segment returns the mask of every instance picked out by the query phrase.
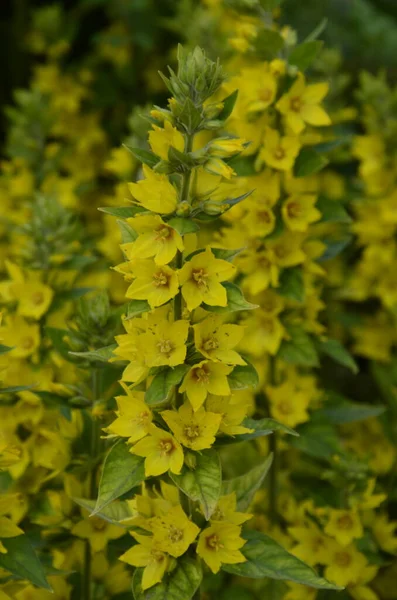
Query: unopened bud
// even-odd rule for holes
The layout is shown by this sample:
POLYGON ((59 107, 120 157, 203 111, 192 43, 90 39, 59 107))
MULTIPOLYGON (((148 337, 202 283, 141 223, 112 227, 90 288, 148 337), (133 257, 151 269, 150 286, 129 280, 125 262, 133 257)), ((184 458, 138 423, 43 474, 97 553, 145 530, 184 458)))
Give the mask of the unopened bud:
POLYGON ((184 461, 187 467, 193 470, 194 469, 195 469, 197 464, 197 460, 195 454, 191 453, 186 453, 184 459, 184 461))
POLYGON ((181 201, 177 206, 176 211, 176 215, 181 217, 185 217, 189 215, 191 211, 191 207, 189 203, 186 201, 181 201))

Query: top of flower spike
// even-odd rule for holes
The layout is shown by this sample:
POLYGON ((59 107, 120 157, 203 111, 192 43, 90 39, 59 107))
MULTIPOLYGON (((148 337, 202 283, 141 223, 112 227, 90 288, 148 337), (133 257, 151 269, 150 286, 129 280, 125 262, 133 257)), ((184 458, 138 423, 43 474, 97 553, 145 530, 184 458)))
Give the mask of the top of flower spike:
POLYGON ((225 78, 221 67, 218 60, 216 63, 207 57, 202 49, 197 47, 191 52, 185 51, 180 44, 178 47, 178 70, 176 75, 170 67, 169 69, 170 75, 169 79, 160 73, 168 89, 178 102, 183 103, 187 100, 191 100, 195 106, 201 105, 218 90, 225 78))

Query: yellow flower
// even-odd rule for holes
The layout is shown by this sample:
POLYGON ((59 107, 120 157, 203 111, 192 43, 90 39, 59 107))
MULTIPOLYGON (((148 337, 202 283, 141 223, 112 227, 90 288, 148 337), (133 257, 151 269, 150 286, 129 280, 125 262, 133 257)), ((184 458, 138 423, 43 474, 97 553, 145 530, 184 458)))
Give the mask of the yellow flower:
POLYGON ((325 533, 332 537, 342 546, 348 546, 354 539, 363 537, 363 529, 360 518, 356 511, 352 510, 334 509, 330 509, 328 521, 324 529, 325 533))
POLYGON ((5 324, 1 327, 0 332, 4 345, 14 348, 10 351, 9 356, 13 358, 26 358, 32 355, 38 348, 40 344, 40 332, 39 325, 28 323, 22 316, 16 315, 8 315, 5 321, 5 324))
POLYGON ((10 287, 13 298, 18 301, 18 307, 17 312, 22 316, 32 318, 38 320, 46 313, 52 301, 54 294, 53 290, 47 285, 39 281, 35 274, 31 274, 21 280, 14 280, 10 287))
POLYGON ((211 158, 205 163, 204 168, 207 171, 211 174, 215 175, 219 175, 226 179, 230 179, 236 174, 233 169, 222 160, 216 156, 211 158))
POLYGON ((171 508, 166 514, 160 516, 156 516, 150 519, 150 528, 153 533, 153 540, 156 547, 172 556, 176 558, 184 554, 195 539, 200 531, 199 527, 192 522, 188 518, 180 505, 171 508))
POLYGON ((150 408, 144 403, 144 392, 138 392, 134 390, 130 390, 125 384, 121 383, 126 393, 124 396, 117 396, 116 399, 118 408, 117 417, 104 431, 123 437, 129 437, 128 442, 132 443, 136 442, 146 436, 153 418, 150 408))
POLYGON ((344 586, 355 583, 358 581, 363 570, 367 565, 367 560, 365 556, 357 550, 354 545, 346 546, 340 546, 337 542, 333 542, 330 546, 328 556, 327 565, 325 571, 325 577, 330 581, 340 586, 344 586))
POLYGON ((114 148, 110 151, 110 155, 108 159, 104 162, 104 168, 109 172, 116 175, 121 178, 127 177, 131 172, 133 168, 137 161, 129 150, 122 146, 123 147, 114 148))
POLYGON ((217 396, 210 394, 207 396, 206 403, 206 409, 221 416, 221 422, 219 426, 219 431, 227 435, 233 436, 252 432, 253 430, 246 427, 241 424, 246 417, 248 412, 251 407, 252 403, 246 396, 241 397, 241 392, 231 396, 217 396))
POLYGON ((180 444, 171 434, 152 425, 151 425, 148 436, 138 442, 131 448, 131 452, 140 456, 145 457, 145 473, 146 477, 153 476, 158 476, 170 470, 172 473, 179 474, 183 465, 184 456, 182 448, 180 444))
POLYGON ((316 196, 309 194, 292 195, 284 201, 281 211, 283 219, 287 227, 292 231, 305 232, 310 224, 320 219, 322 215, 320 211, 314 207, 317 200, 316 196))
POLYGON ((209 155, 221 158, 227 158, 235 154, 239 153, 243 151, 246 143, 245 140, 236 138, 218 138, 210 142, 209 147, 209 155))
POLYGON ((239 344, 244 334, 244 327, 232 324, 224 324, 222 317, 210 315, 200 323, 193 326, 194 332, 194 338, 196 349, 204 356, 212 361, 221 362, 232 365, 245 365, 246 363, 241 357, 233 348, 239 344))
POLYGON ((273 240, 270 240, 267 245, 273 256, 273 261, 279 268, 286 268, 298 265, 305 261, 306 256, 301 247, 303 242, 303 238, 302 234, 293 232, 285 232, 273 240))
POLYGON ((213 306, 227 306, 227 297, 226 290, 221 284, 221 282, 231 278, 234 274, 236 270, 235 266, 224 260, 216 258, 208 246, 205 251, 194 256, 183 266, 178 275, 180 284, 182 287, 182 294, 190 311, 196 308, 203 302, 213 306))
POLYGON ((307 521, 303 526, 293 526, 288 528, 288 532, 294 539, 297 543, 292 549, 292 553, 300 559, 310 565, 313 566, 317 564, 326 564, 328 561, 328 555, 330 540, 319 528, 313 521, 307 521))
MULTIPOLYGON (((376 592, 371 588, 367 584, 373 580, 376 576, 379 570, 379 566, 375 565, 369 565, 361 571, 356 583, 348 586, 348 592, 351 597, 355 600, 380 600, 380 598, 376 592)), ((380 592, 378 580, 377 579, 376 586, 377 592, 380 592)))
POLYGON ((121 248, 129 261, 137 258, 144 259, 153 257, 156 264, 161 265, 165 265, 172 261, 178 250, 182 252, 184 248, 183 240, 177 231, 165 223, 159 215, 149 215, 143 214, 127 220, 128 224, 139 234, 137 239, 133 242, 122 244, 121 248))
POLYGON ((279 269, 275 261, 275 256, 269 249, 259 250, 254 248, 245 252, 239 259, 239 265, 241 270, 246 276, 243 280, 243 287, 248 290, 250 294, 255 295, 265 290, 270 286, 278 286, 278 281, 279 269))
POLYGON ((393 554, 397 554, 397 535, 396 531, 397 527, 397 521, 390 521, 385 513, 384 514, 376 515, 371 525, 374 536, 379 546, 386 552, 393 554))
POLYGON ((213 363, 207 360, 205 360, 192 367, 186 375, 179 390, 181 393, 186 392, 189 401, 195 412, 203 405, 208 393, 221 396, 230 394, 230 389, 227 376, 234 368, 223 364, 213 363))
POLYGON ((264 161, 269 166, 279 170, 288 171, 292 168, 301 146, 298 138, 291 136, 280 136, 280 133, 276 130, 267 127, 265 131, 264 142, 259 154, 259 159, 264 161))
POLYGON ((179 132, 168 120, 164 120, 164 129, 153 124, 153 129, 149 133, 149 143, 153 152, 163 160, 168 160, 168 152, 170 147, 174 147, 182 153, 184 149, 184 138, 181 132, 179 132))
POLYGON ((236 493, 232 491, 232 493, 221 497, 211 517, 211 521, 219 522, 224 521, 236 525, 240 525, 245 522, 252 518, 251 514, 239 512, 236 511, 237 503, 236 493))
POLYGON ((308 420, 309 416, 307 411, 310 401, 310 396, 304 392, 298 391, 293 383, 289 379, 280 385, 275 387, 267 386, 265 390, 270 403, 270 409, 272 417, 289 427, 293 427, 308 420))
POLYGON ((304 75, 299 73, 296 80, 287 93, 283 95, 277 103, 276 108, 285 116, 287 124, 295 134, 299 134, 305 127, 305 123, 315 126, 326 126, 331 125, 331 120, 328 115, 319 104, 324 98, 328 92, 329 87, 327 83, 321 83, 306 85, 304 75))
POLYGON ((0 555, 1 554, 7 553, 6 547, 2 544, 1 539, 10 538, 18 536, 24 533, 20 528, 11 521, 8 517, 0 515, 0 555))
POLYGON ((179 289, 177 273, 167 265, 160 266, 155 264, 155 262, 149 259, 141 259, 132 263, 131 268, 135 279, 126 292, 126 297, 132 299, 147 300, 151 307, 154 308, 167 302, 177 294, 179 289))
POLYGON ((159 550, 154 541, 152 536, 142 535, 136 533, 132 533, 133 536, 139 543, 131 548, 121 556, 119 560, 135 567, 144 567, 142 579, 142 590, 148 589, 161 581, 169 565, 169 557, 166 553, 159 550))
POLYGON ((178 201, 177 191, 169 181, 166 175, 156 173, 144 164, 143 169, 145 179, 141 180, 136 183, 128 183, 130 192, 140 205, 150 211, 161 214, 165 214, 172 213, 176 208, 178 201))
POLYGON ((98 517, 87 517, 74 525, 71 530, 72 534, 80 538, 89 540, 92 552, 98 552, 104 550, 110 540, 118 539, 125 534, 125 529, 117 525, 113 525, 98 517))
POLYGON ((202 406, 195 413, 191 407, 187 402, 180 407, 178 411, 171 410, 163 411, 161 415, 173 433, 178 442, 184 446, 196 451, 210 448, 215 441, 215 436, 219 428, 222 416, 211 412, 206 412, 202 406))
POLYGON ((186 344, 189 328, 189 322, 185 320, 179 320, 171 323, 167 321, 161 322, 152 330, 140 336, 138 346, 141 352, 145 357, 146 364, 151 367, 166 365, 171 366, 175 366, 184 362, 186 355, 186 344))
POLYGON ((223 521, 219 522, 213 522, 208 528, 204 529, 200 535, 197 547, 197 553, 205 562, 214 574, 220 570, 222 564, 235 564, 247 561, 239 549, 246 543, 244 539, 240 537, 241 527, 231 523, 223 521))

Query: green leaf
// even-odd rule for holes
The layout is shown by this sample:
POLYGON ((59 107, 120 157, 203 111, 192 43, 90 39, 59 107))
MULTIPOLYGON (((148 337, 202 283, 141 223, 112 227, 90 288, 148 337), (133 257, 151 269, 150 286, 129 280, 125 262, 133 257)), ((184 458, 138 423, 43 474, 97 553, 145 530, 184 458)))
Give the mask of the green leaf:
POLYGON ((75 256, 67 260, 58 266, 59 269, 70 270, 77 270, 81 271, 87 267, 91 265, 97 261, 97 257, 93 256, 87 256, 81 255, 83 256, 75 256))
POLYGON ((323 32, 327 26, 328 20, 327 18, 323 18, 320 22, 315 28, 306 38, 304 41, 307 42, 317 39, 323 32))
POLYGON ((339 201, 330 199, 323 196, 320 196, 316 204, 316 208, 322 213, 321 222, 347 223, 348 224, 352 222, 351 218, 344 207, 339 201))
POLYGON ((175 367, 166 367, 156 374, 145 394, 145 402, 151 406, 155 406, 167 400, 170 393, 176 385, 180 383, 182 379, 189 369, 189 365, 182 364, 175 367))
POLYGON ((170 146, 168 152, 168 163, 173 170, 180 173, 186 172, 205 162, 205 158, 201 157, 198 157, 191 153, 187 153, 179 151, 176 147, 170 146))
POLYGON ((200 227, 196 222, 191 219, 180 217, 174 217, 168 221, 168 225, 175 229, 181 236, 199 231, 200 227))
POLYGON ((240 254, 245 248, 234 249, 230 250, 231 249, 215 248, 211 248, 211 250, 214 256, 219 259, 224 260, 228 262, 233 262, 234 258, 240 254))
POLYGON ((104 213, 117 217, 121 219, 125 219, 133 217, 138 213, 147 212, 145 208, 137 206, 132 206, 114 207, 101 207, 97 209, 104 213))
POLYGON ((237 437, 244 440, 248 439, 252 439, 263 436, 268 435, 276 431, 294 436, 300 436, 297 432, 283 424, 271 418, 265 418, 258 420, 250 418, 246 418, 242 423, 245 427, 255 430, 251 433, 247 433, 237 437))
POLYGON ((0 553, 0 568, 4 569, 10 572, 18 578, 25 579, 31 582, 38 587, 53 591, 46 580, 44 569, 36 554, 34 549, 28 537, 24 534, 19 536, 10 538, 4 538, 1 540, 8 553, 0 553))
POLYGON ((346 235, 341 238, 335 240, 331 239, 323 239, 322 241, 326 248, 322 256, 318 260, 322 262, 329 260, 339 255, 353 240, 353 236, 349 235, 346 235))
POLYGON ((56 297, 57 300, 61 300, 62 302, 79 298, 90 292, 97 290, 95 287, 83 287, 81 288, 73 288, 69 290, 65 290, 58 293, 56 297))
POLYGON ((86 360, 93 361, 108 362, 111 358, 115 358, 113 351, 117 348, 117 344, 113 344, 96 350, 83 352, 69 352, 69 354, 86 360))
POLYGON ((271 11, 278 7, 282 2, 284 0, 259 0, 261 5, 263 9, 267 11, 271 11))
POLYGON ((150 306, 146 300, 132 300, 127 304, 125 312, 125 320, 128 320, 138 316, 143 313, 147 312, 151 310, 150 306))
POLYGON ((226 289, 227 297, 227 307, 211 306, 204 303, 203 308, 208 311, 220 314, 224 313, 247 310, 252 310, 258 308, 258 305, 248 302, 244 297, 243 293, 239 287, 233 283, 225 282, 221 284, 226 289))
POLYGON ((143 569, 136 569, 133 578, 132 587, 133 595, 135 600, 191 600, 200 586, 202 579, 202 571, 200 563, 186 556, 178 559, 177 565, 175 569, 165 575, 162 582, 144 591, 141 585, 143 569))
POLYGON ((323 46, 323 42, 318 40, 310 40, 312 41, 307 41, 295 47, 292 51, 289 57, 289 63, 296 66, 300 71, 303 71, 309 67, 318 56, 323 46))
POLYGON ((53 346, 59 353, 62 357, 69 361, 71 360, 69 353, 70 349, 68 345, 65 343, 64 338, 68 336, 68 331, 64 329, 55 328, 49 327, 45 327, 44 331, 46 335, 51 341, 53 346))
POLYGON ((153 168, 161 159, 151 151, 144 150, 140 148, 133 147, 123 144, 123 146, 133 154, 141 163, 145 164, 151 168, 153 168))
POLYGON ((235 575, 252 578, 261 578, 268 577, 274 579, 290 581, 319 589, 325 589, 338 590, 343 588, 330 583, 325 579, 321 577, 309 566, 288 552, 274 540, 267 536, 259 532, 247 530, 242 536, 247 540, 241 551, 248 561, 233 565, 223 565, 223 570, 235 575))
POLYGON ((349 369, 355 374, 358 373, 358 367, 354 359, 351 354, 347 351, 341 343, 337 340, 332 339, 324 340, 317 339, 316 344, 318 349, 321 353, 325 354, 331 358, 336 362, 349 369))
POLYGON ((329 163, 328 159, 311 148, 304 147, 300 152, 295 162, 294 169, 294 175, 297 177, 305 177, 314 174, 321 170, 329 163))
POLYGON ((195 454, 196 460, 196 465, 194 469, 191 469, 185 465, 180 475, 175 475, 170 473, 171 478, 176 485, 191 499, 199 502, 203 511, 205 517, 208 521, 215 509, 221 494, 222 484, 222 477, 220 459, 218 453, 213 449, 210 450, 205 450, 200 453, 195 454))
POLYGON ((236 89, 228 96, 222 101, 223 105, 223 107, 222 111, 218 114, 217 119, 222 121, 226 121, 232 113, 238 96, 238 90, 236 89))
POLYGON ((0 388, 0 393, 17 393, 23 391, 30 390, 34 388, 34 385, 24 385, 20 386, 9 386, 5 388, 0 388))
POLYGON ((111 448, 105 459, 100 480, 98 496, 92 516, 99 513, 111 502, 142 483, 145 478, 143 458, 130 453, 126 444, 122 439, 111 448))
POLYGON ((13 349, 13 347, 5 346, 7 345, 0 344, 0 355, 2 355, 9 352, 13 349))
POLYGON ((292 268, 284 269, 281 274, 278 288, 277 289, 277 293, 291 300, 301 303, 305 301, 305 289, 302 269, 298 267, 296 268, 292 268))
MULTIPOLYGON (((236 173, 239 177, 253 176, 258 174, 255 168, 254 164, 254 160, 252 156, 240 157, 242 156, 234 157, 228 161, 228 164, 236 173)), ((225 203, 229 203, 227 200, 225 203)))
POLYGON ((315 411, 310 419, 313 421, 321 421, 336 425, 361 421, 370 418, 378 416, 384 413, 386 409, 383 405, 372 405, 359 402, 354 402, 335 392, 331 391, 325 391, 325 402, 323 407, 315 411))
POLYGON ((229 384, 231 390, 239 390, 249 388, 256 388, 259 384, 259 378, 256 369, 250 364, 242 366, 238 364, 228 376, 228 380, 229 384))
POLYGON ((317 351, 316 350, 313 342, 309 335, 299 326, 293 325, 295 326, 289 326, 288 331, 291 339, 282 342, 278 355, 280 359, 291 364, 314 367, 319 366, 317 351))
POLYGON ((268 29, 264 29, 259 31, 259 33, 254 42, 256 51, 261 59, 266 60, 270 60, 276 57, 279 53, 284 47, 284 39, 278 32, 268 29))
MULTIPOLYGON (((126 501, 114 500, 112 503, 95 513, 95 515, 115 525, 120 525, 120 521, 122 521, 131 518, 133 515, 126 501)), ((96 501, 94 500, 72 497, 74 502, 91 513, 95 510, 96 505, 96 501)))
POLYGON ((121 234, 122 243, 128 243, 133 242, 137 239, 138 235, 135 231, 129 224, 124 221, 118 219, 117 221, 121 234))
POLYGON ((273 459, 273 454, 271 453, 264 462, 244 474, 240 476, 223 482, 222 495, 226 495, 235 492, 237 500, 237 508, 242 511, 246 511, 249 507, 255 494, 260 488, 271 466, 273 459))
POLYGON ((321 459, 331 461, 335 455, 340 455, 344 453, 341 445, 340 440, 334 427, 329 424, 311 422, 301 425, 298 429, 299 437, 290 439, 289 444, 304 453, 316 459, 321 459))

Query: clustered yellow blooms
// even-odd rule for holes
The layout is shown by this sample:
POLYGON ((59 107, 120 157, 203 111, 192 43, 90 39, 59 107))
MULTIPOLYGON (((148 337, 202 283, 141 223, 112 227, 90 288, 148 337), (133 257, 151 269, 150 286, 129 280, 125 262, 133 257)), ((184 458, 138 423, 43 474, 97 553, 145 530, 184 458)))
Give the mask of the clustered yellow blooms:
MULTIPOLYGON (((131 453, 144 459, 145 477, 158 477, 168 473, 179 476, 186 461, 194 466, 194 453, 213 447, 217 435, 236 435, 252 431, 242 425, 249 407, 234 402, 228 378, 236 365, 245 366, 246 362, 235 349, 244 335, 244 326, 226 322, 224 317, 211 312, 213 307, 228 307, 227 287, 222 284, 235 276, 236 268, 230 261, 218 256, 221 250, 210 246, 197 248, 196 232, 199 228, 190 217, 207 208, 196 191, 200 186, 200 178, 222 179, 214 174, 214 156, 220 172, 224 166, 226 179, 230 177, 224 160, 244 150, 241 140, 219 138, 200 148, 194 139, 201 127, 190 133, 183 121, 183 105, 174 96, 169 103, 170 111, 153 112, 155 122, 161 115, 163 123, 154 125, 149 134, 149 145, 158 163, 152 168, 144 164, 142 180, 129 184, 135 215, 126 219, 133 241, 120 245, 126 260, 116 268, 129 284, 126 294, 132 308, 144 302, 136 317, 124 316, 125 334, 116 337, 115 357, 127 362, 123 372, 122 383, 126 395, 117 397, 117 417, 106 429, 107 435, 127 438, 131 453), (173 150, 204 158, 191 168, 181 167, 179 188, 171 177, 160 172, 159 164, 170 164, 173 150), (148 381, 153 385, 161 372, 171 374, 179 369, 175 385, 161 400, 160 405, 150 405, 148 381)), ((159 583, 172 564, 172 558, 182 557, 197 540, 197 553, 215 574, 223 565, 246 561, 240 549, 246 542, 241 536, 241 523, 250 517, 235 512, 236 498, 221 500, 207 527, 201 530, 183 508, 176 489, 172 489, 172 507, 164 500, 153 500, 154 512, 149 519, 138 518, 138 525, 153 535, 132 534, 138 543, 123 555, 122 560, 136 567, 143 567, 142 590, 159 583), (224 516, 222 506, 226 502, 228 509, 224 516)), ((189 59, 193 63, 203 59, 197 48, 189 59)), ((203 102, 197 101, 196 110, 203 111, 203 102)), ((138 505, 142 502, 136 497, 132 502, 138 505)), ((171 490, 162 483, 170 497, 171 490)))

